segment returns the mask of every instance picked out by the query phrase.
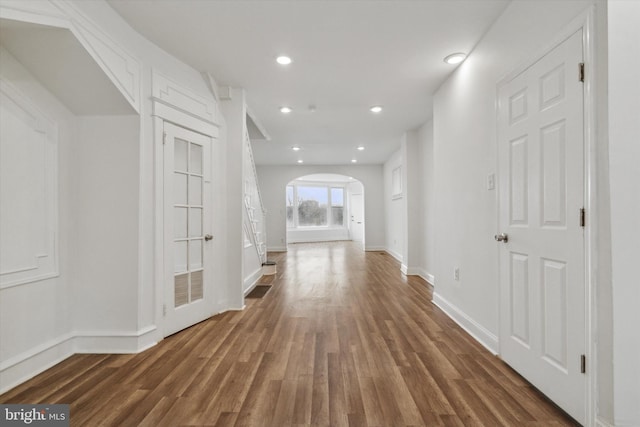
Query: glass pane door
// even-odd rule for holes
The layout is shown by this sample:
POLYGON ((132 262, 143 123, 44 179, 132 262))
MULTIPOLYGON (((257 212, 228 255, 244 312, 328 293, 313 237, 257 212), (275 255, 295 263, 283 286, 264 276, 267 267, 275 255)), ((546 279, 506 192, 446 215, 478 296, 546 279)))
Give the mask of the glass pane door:
POLYGON ((203 224, 203 147, 198 144, 177 138, 174 143, 173 202, 174 233, 173 237, 174 253, 174 294, 175 308, 203 298, 203 247, 204 243, 203 224))

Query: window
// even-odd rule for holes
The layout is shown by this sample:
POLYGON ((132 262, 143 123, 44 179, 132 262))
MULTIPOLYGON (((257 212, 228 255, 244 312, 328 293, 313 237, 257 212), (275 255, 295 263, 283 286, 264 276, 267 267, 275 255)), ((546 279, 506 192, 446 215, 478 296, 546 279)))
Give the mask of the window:
POLYGON ((297 186, 298 222, 298 226, 327 226, 327 221, 328 193, 326 187, 297 186))
POLYGON ((295 227, 294 220, 294 204, 295 206, 294 199, 294 190, 293 186, 286 186, 286 209, 287 227, 295 227))
POLYGON ((331 188, 331 202, 332 224, 335 225, 344 225, 344 188, 331 188))
POLYGON ((308 227, 344 227, 344 188, 340 187, 331 187, 322 185, 300 184, 294 183, 286 187, 286 202, 287 228, 308 227))

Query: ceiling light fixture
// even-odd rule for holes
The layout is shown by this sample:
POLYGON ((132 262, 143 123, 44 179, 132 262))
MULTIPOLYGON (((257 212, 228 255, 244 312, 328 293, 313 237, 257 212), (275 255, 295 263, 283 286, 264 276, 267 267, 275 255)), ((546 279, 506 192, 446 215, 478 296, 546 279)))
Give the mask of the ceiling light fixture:
POLYGON ((284 114, 287 114, 292 112, 292 109, 290 107, 284 106, 280 108, 280 112, 284 114))
POLYGON ((351 162, 353 163, 357 163, 357 159, 352 159, 351 162))
POLYGON ((301 149, 301 147, 299 146, 293 146, 292 149, 294 151, 300 151, 301 149))
POLYGON ((357 150, 361 151, 365 150, 365 147, 361 145, 357 147, 357 150))
POLYGON ((452 65, 460 63, 465 60, 466 56, 466 54, 462 53, 456 53, 449 55, 444 58, 444 62, 448 64, 452 64, 452 65))
POLYGON ((276 59, 277 63, 281 65, 288 65, 292 63, 292 59, 290 57, 283 55, 282 56, 278 56, 276 59))
POLYGON ((377 105, 375 106, 370 107, 370 111, 374 113, 380 113, 382 110, 382 106, 377 105))
POLYGON ((302 158, 301 160, 300 158, 297 162, 297 163, 302 164, 303 162, 302 158))

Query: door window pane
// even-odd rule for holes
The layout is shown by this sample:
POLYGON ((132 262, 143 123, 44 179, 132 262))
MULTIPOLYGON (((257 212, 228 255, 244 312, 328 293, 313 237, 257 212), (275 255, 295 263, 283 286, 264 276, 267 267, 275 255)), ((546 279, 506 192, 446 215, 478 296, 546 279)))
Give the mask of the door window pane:
POLYGON ((174 207, 174 238, 187 238, 187 213, 188 209, 183 207, 174 207))
POLYGON ((174 175, 174 185, 173 189, 174 195, 174 203, 177 204, 183 204, 181 205, 187 204, 187 182, 188 176, 184 174, 175 172, 174 175))
POLYGON ((178 273, 187 271, 187 265, 188 253, 187 255, 188 247, 188 243, 185 239, 185 241, 178 241, 174 243, 174 272, 178 273))
POLYGON ((202 154, 203 152, 202 146, 194 143, 190 144, 191 149, 190 156, 191 154, 190 161, 190 172, 196 174, 202 174, 203 168, 202 164, 203 162, 202 154))
POLYGON ((176 138, 174 146, 174 169, 178 171, 182 171, 186 172, 188 169, 188 153, 187 151, 188 147, 188 143, 186 141, 176 138))
POLYGON ((174 277, 174 305, 176 308, 189 302, 188 288, 189 288, 188 282, 189 278, 189 274, 188 273, 184 274, 178 275, 174 277))
POLYGON ((202 248, 203 240, 191 240, 189 244, 189 264, 190 270, 202 268, 203 263, 202 256, 202 248))
POLYGON ((189 227, 189 237, 202 237, 202 208, 190 208, 189 227))
POLYGON ((189 176, 189 205, 202 205, 202 178, 197 176, 189 176))

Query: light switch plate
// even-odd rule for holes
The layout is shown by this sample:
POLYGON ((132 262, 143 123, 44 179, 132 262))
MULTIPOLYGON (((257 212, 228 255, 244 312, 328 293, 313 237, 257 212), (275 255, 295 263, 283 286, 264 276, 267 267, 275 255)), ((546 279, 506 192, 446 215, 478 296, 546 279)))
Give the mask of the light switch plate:
POLYGON ((492 173, 487 176, 487 190, 494 190, 495 188, 495 175, 496 174, 492 173))

